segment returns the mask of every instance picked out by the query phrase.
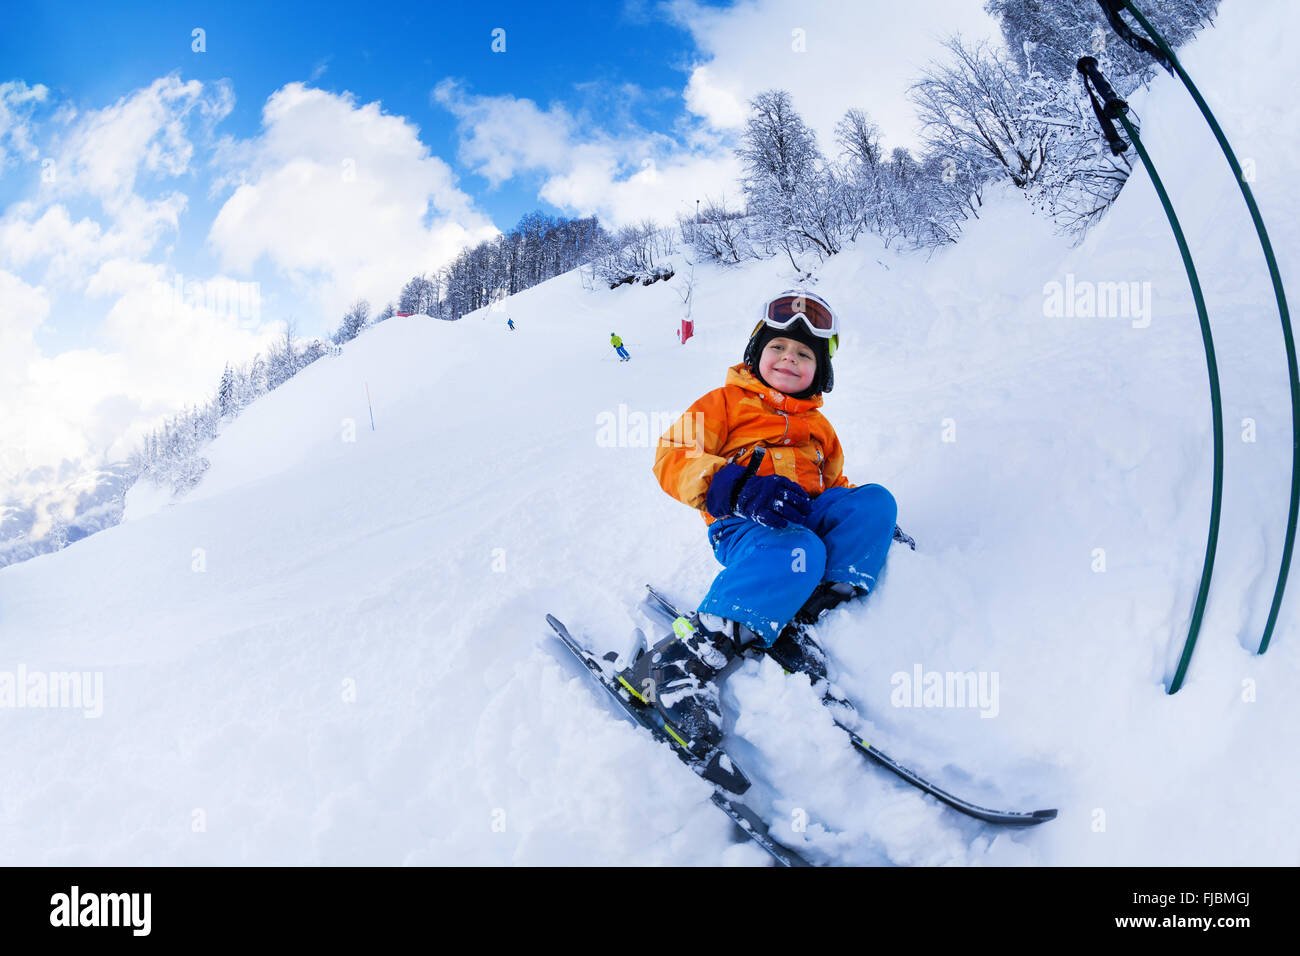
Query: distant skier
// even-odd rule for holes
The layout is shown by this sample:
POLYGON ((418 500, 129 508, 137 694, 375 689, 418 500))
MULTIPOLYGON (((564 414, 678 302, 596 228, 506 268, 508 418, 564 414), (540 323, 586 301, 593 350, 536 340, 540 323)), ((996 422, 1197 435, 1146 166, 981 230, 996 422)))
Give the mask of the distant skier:
POLYGON ((508 318, 507 323, 509 330, 513 331, 516 328, 513 322, 513 318, 508 318))
POLYGON ((624 346, 621 338, 615 333, 611 331, 611 343, 620 357, 620 361, 626 361, 630 360, 630 356, 624 346))
POLYGON ((837 317, 824 298, 790 289, 766 303, 740 363, 729 368, 725 385, 699 398, 659 441, 653 470, 665 492, 702 512, 716 559, 724 565, 687 628, 649 665, 660 707, 667 718, 705 749, 720 738, 721 714, 716 677, 746 644, 762 647, 786 668, 825 677, 824 657, 797 622, 813 622, 822 611, 874 587, 894 535, 897 506, 890 492, 877 483, 856 488, 843 473, 844 454, 834 429, 818 409, 834 383, 831 360, 838 343, 837 317))

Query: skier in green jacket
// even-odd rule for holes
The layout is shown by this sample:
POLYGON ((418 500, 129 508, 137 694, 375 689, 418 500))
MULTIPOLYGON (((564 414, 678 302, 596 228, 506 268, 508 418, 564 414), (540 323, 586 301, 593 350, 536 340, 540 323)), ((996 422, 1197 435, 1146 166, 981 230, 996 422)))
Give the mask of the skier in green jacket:
POLYGON ((630 356, 624 346, 621 338, 615 333, 611 331, 611 344, 619 355, 621 361, 626 361, 630 360, 630 356))

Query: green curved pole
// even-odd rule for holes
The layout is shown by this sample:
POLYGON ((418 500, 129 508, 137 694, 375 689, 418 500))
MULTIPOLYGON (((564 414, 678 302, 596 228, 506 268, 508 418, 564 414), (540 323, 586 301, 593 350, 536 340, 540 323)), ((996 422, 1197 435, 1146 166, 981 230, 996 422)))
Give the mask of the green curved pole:
POLYGON ((1223 457, 1222 408, 1216 357, 1204 299, 1196 270, 1183 232, 1163 184, 1136 130, 1122 112, 1118 117, 1147 169, 1173 230, 1186 270, 1196 306, 1205 350, 1211 395, 1214 437, 1214 467, 1210 525, 1201 579, 1187 638, 1173 679, 1166 692, 1175 694, 1182 685, 1202 623, 1216 553, 1222 497, 1223 457))
POLYGON ((1269 270, 1281 322, 1287 357, 1291 399, 1293 452, 1289 512, 1280 569, 1267 621, 1258 650, 1260 655, 1266 651, 1278 618, 1289 574, 1300 511, 1300 375, 1297 368, 1297 352, 1285 294, 1274 252, 1253 194, 1233 151, 1209 107, 1165 40, 1129 0, 1125 0, 1125 6, 1163 53, 1193 98, 1212 131, 1233 172, 1254 223, 1269 270))
POLYGON ((1200 284, 1185 237, 1166 190, 1136 130, 1127 117, 1128 105, 1120 99, 1101 73, 1096 58, 1084 56, 1077 63, 1077 70, 1083 77, 1095 113, 1112 154, 1119 155, 1130 146, 1114 129, 1115 118, 1122 123, 1150 176, 1176 239, 1196 305, 1203 342, 1210 387, 1214 437, 1214 467, 1210 525, 1201 579, 1186 641, 1174 676, 1166 692, 1174 694, 1182 685, 1202 622, 1216 554, 1222 499, 1223 452, 1222 411, 1217 365, 1210 326, 1200 284))

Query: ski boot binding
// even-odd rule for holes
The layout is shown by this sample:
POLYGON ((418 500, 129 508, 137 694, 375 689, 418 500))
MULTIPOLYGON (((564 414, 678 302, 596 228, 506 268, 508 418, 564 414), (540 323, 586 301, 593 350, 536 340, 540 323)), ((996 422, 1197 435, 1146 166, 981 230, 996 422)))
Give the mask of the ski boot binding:
POLYGON ((633 675, 633 681, 643 675, 650 679, 654 704, 665 720, 665 729, 680 745, 700 759, 707 760, 717 748, 723 736, 719 681, 719 675, 738 654, 733 623, 714 616, 698 614, 679 618, 673 623, 674 635, 643 655, 634 669, 642 673, 633 675))
POLYGON ((812 625, 827 611, 846 601, 867 593, 866 589, 846 583, 822 582, 766 651, 787 673, 807 673, 812 683, 825 682, 823 696, 842 703, 842 695, 829 683, 825 653, 810 634, 812 625))

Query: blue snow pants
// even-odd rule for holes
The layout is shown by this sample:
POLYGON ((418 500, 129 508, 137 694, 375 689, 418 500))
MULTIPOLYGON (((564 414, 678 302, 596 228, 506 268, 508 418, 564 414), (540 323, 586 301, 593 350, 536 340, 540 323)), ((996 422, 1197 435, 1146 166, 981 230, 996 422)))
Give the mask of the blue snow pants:
POLYGON ((882 485, 871 484, 854 488, 831 488, 813 498, 807 526, 791 524, 780 531, 734 515, 718 520, 707 527, 716 559, 724 565, 697 611, 744 623, 769 646, 821 582, 848 583, 872 590, 890 548, 897 515, 896 499, 882 485))

